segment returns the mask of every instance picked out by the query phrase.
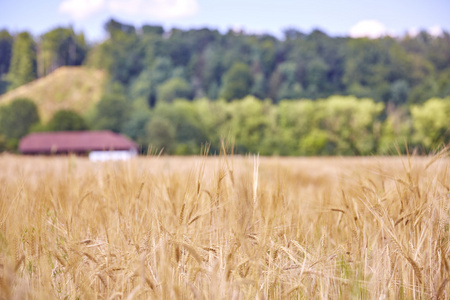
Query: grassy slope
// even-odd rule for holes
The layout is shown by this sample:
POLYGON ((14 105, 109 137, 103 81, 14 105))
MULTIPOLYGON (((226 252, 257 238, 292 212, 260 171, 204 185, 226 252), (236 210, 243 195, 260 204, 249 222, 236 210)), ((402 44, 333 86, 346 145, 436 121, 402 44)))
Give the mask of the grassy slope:
POLYGON ((100 70, 83 67, 61 67, 47 76, 20 87, 0 96, 0 105, 6 104, 17 98, 22 97, 28 98, 34 101, 38 106, 41 120, 45 122, 59 109, 72 109, 84 115, 92 108, 93 104, 97 103, 101 98, 106 77, 106 72, 100 70))

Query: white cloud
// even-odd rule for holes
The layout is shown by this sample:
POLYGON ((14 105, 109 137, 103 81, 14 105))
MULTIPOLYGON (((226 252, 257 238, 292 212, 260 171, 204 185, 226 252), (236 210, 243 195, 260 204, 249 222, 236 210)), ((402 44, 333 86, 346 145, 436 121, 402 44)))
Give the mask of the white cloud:
POLYGON ((377 38, 387 35, 392 35, 392 33, 388 31, 384 25, 378 21, 374 20, 364 20, 360 21, 351 28, 349 33, 351 37, 355 38, 366 37, 374 39, 377 38))
POLYGON ((65 0, 59 4, 59 12, 64 14, 68 14, 72 18, 76 20, 80 20, 85 19, 98 12, 102 10, 105 6, 105 0, 65 0))
POLYGON ((138 15, 156 18, 161 20, 170 19, 175 19, 193 15, 198 11, 198 5, 197 0, 109 0, 108 5, 109 10, 114 13, 124 13, 130 15, 138 15))
POLYGON ((420 30, 416 27, 411 27, 413 28, 409 28, 407 32, 407 36, 408 35, 411 37, 416 37, 420 32, 420 30))
POLYGON ((428 30, 427 30, 429 34, 435 37, 437 37, 443 35, 443 30, 439 25, 435 25, 433 26, 428 28, 428 30))
POLYGON ((116 14, 124 14, 130 16, 141 16, 154 18, 160 20, 175 19, 193 15, 198 11, 199 7, 197 0, 64 0, 59 7, 59 11, 69 15, 74 19, 79 20, 84 19, 102 10, 116 14))

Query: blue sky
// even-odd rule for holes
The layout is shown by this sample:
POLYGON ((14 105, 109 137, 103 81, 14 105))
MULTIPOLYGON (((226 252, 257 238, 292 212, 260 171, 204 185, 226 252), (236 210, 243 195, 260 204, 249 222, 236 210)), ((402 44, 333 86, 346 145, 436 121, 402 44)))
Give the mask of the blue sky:
POLYGON ((183 28, 192 28, 209 27, 224 32, 231 28, 238 29, 253 33, 270 33, 280 37, 283 29, 294 27, 307 33, 316 28, 320 29, 331 35, 369 36, 374 37, 386 34, 395 35, 402 35, 408 32, 412 34, 423 29, 437 35, 444 31, 450 32, 450 0, 411 1, 401 0, 379 0, 375 1, 363 0, 324 0, 306 1, 284 0, 132 0, 48 0, 44 1, 28 0, 0 0, 0 29, 5 28, 13 32, 27 30, 37 36, 55 27, 72 25, 78 32, 82 30, 90 41, 98 41, 105 37, 103 25, 111 16, 122 22, 140 26, 144 24, 163 25, 167 30, 174 27, 183 28))

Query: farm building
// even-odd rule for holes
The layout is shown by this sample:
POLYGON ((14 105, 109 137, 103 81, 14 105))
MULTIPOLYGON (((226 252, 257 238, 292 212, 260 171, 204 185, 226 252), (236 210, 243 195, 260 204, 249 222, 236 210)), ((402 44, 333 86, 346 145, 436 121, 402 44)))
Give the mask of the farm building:
POLYGON ((71 153, 81 155, 89 155, 90 159, 95 161, 112 160, 125 160, 137 155, 137 145, 125 136, 109 131, 65 131, 61 132, 52 132, 32 133, 22 138, 19 144, 19 150, 22 154, 35 155, 66 154, 71 153))

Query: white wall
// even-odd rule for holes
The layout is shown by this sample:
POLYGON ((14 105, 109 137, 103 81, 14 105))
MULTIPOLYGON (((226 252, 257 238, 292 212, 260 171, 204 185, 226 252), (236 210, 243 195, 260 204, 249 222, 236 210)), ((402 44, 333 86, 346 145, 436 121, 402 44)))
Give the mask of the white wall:
POLYGON ((120 160, 127 160, 133 157, 137 156, 137 151, 133 149, 134 150, 122 151, 93 151, 89 153, 89 159, 92 161, 99 161, 120 160))

